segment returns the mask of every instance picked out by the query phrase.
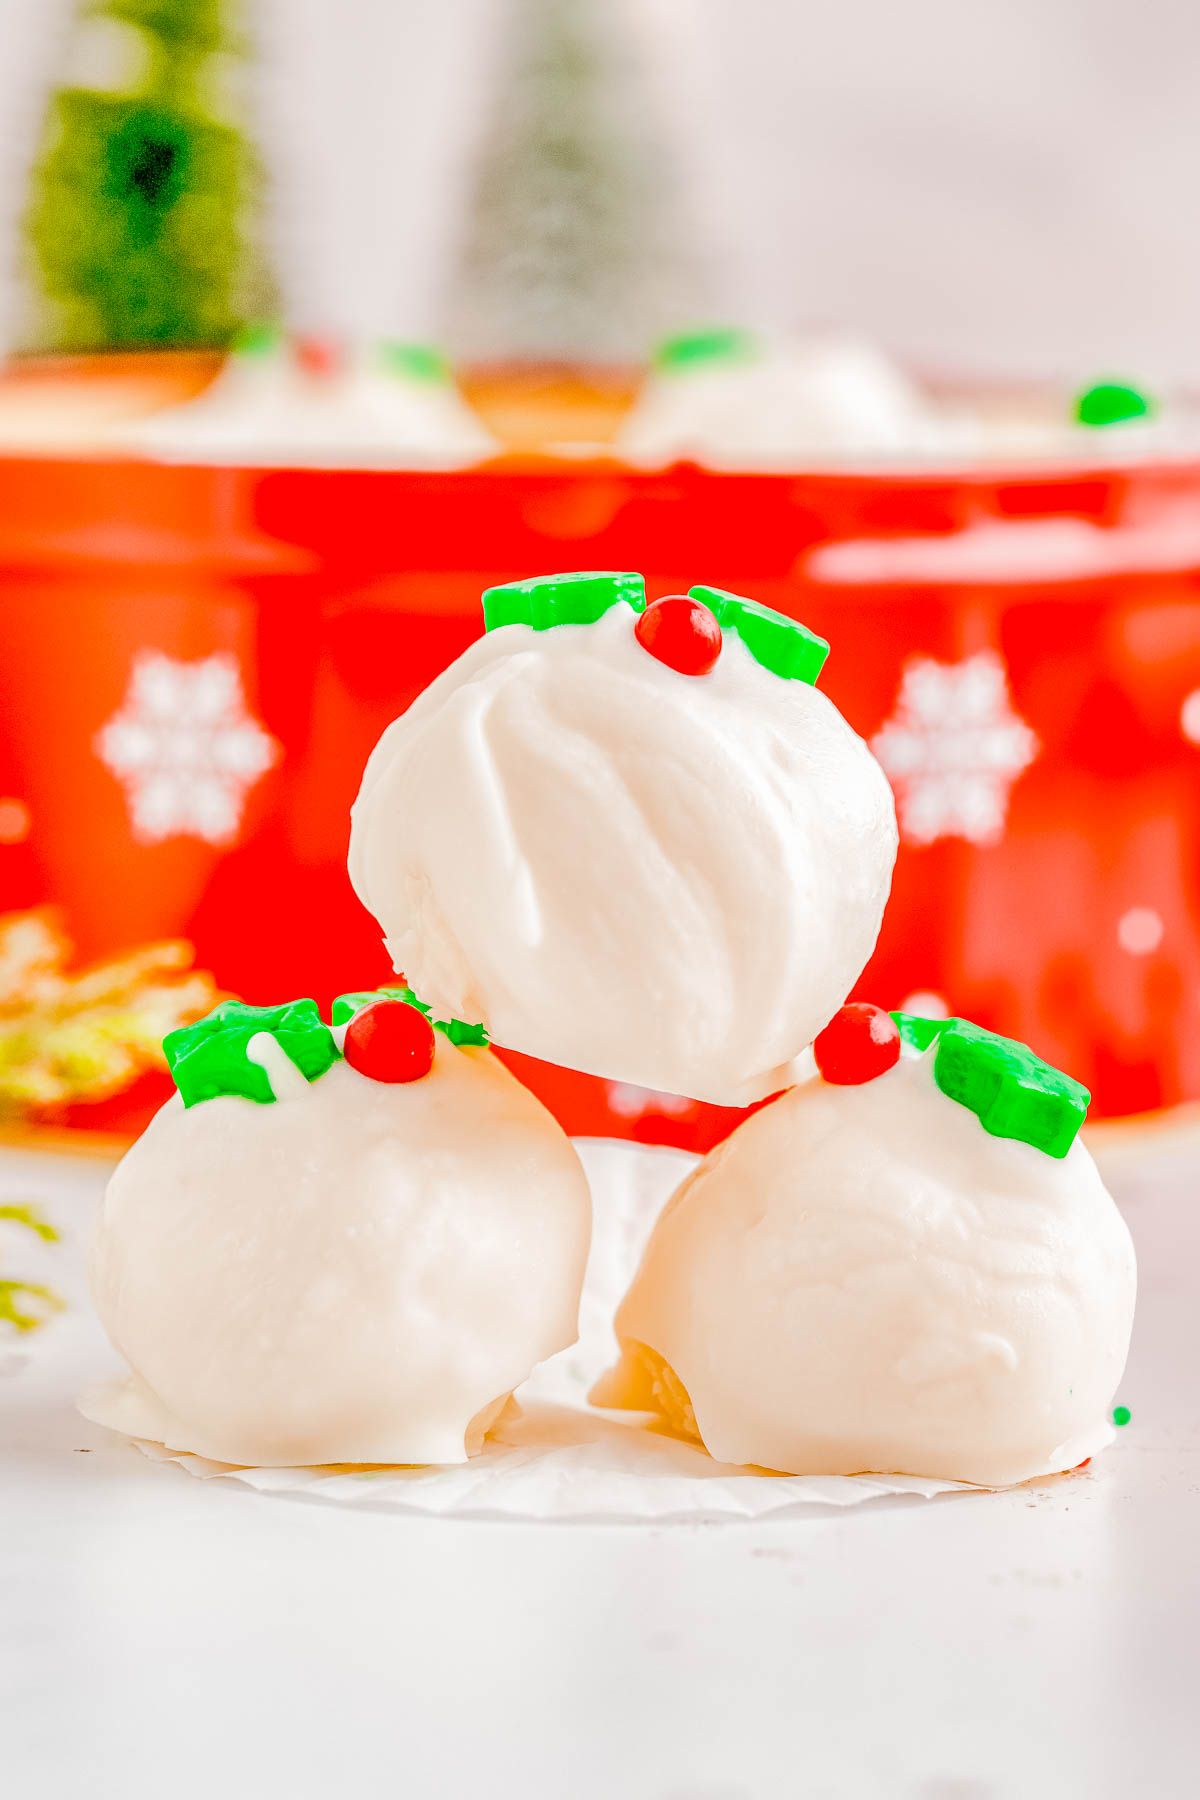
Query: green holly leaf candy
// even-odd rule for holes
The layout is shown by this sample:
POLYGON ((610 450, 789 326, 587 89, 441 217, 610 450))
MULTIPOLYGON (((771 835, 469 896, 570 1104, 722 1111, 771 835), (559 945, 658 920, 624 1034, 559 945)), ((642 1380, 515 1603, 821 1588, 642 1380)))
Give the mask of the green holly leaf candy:
POLYGON ((266 358, 279 354, 286 346, 286 333, 281 325, 264 321, 245 325, 235 335, 231 347, 236 356, 250 358, 266 358))
POLYGON ((425 343, 387 340, 380 347, 380 356, 385 368, 395 375, 437 386, 451 386, 452 378, 450 365, 444 354, 436 348, 425 343))
POLYGON ((894 1011, 891 1016, 899 1030, 903 1041, 922 1052, 930 1045, 951 1022, 948 1018, 927 1018, 894 1011))
POLYGON ((331 1016, 333 1027, 349 1022, 357 1012, 372 1004, 384 1000, 397 1000, 414 1007, 429 1018, 432 1009, 419 1000, 410 988, 403 986, 349 992, 334 999, 331 1016))
POLYGON ((559 625, 593 623, 612 607, 623 602, 637 614, 645 609, 644 579, 640 574, 629 572, 575 572, 536 577, 487 589, 482 596, 486 632, 520 622, 538 631, 559 625))
POLYGON ((1103 427, 1151 416, 1155 409, 1150 398, 1131 385, 1110 381, 1096 384, 1081 394, 1075 402, 1075 418, 1078 423, 1090 427, 1103 427))
POLYGON ((486 1048, 490 1042, 487 1030, 482 1024, 453 1019, 446 1021, 434 1021, 434 1028, 443 1033, 452 1044, 459 1048, 468 1047, 486 1048))
POLYGON ((1047 1064, 1026 1046, 957 1018, 938 1036, 934 1067, 935 1080, 946 1095, 973 1110, 989 1134, 1021 1140, 1057 1159, 1066 1156, 1085 1118, 1090 1095, 1081 1084, 1047 1064))
POLYGON ((689 373, 699 368, 742 363, 754 360, 758 353, 758 343, 751 333, 736 327, 716 326, 679 333, 666 339, 656 349, 653 360, 656 371, 670 374, 689 373))
POLYGON ((689 596, 709 608, 717 618, 723 632, 736 632, 756 661, 782 679, 796 679, 815 686, 829 651, 829 644, 802 624, 772 609, 720 589, 699 585, 689 589, 689 596))
POLYGON ((397 1000, 414 1007, 431 1019, 434 1029, 440 1032, 456 1047, 488 1047, 489 1036, 485 1026, 455 1019, 445 1021, 432 1019, 432 1009, 420 1000, 409 987, 389 987, 375 990, 353 992, 337 997, 333 1004, 332 1021, 335 1026, 347 1023, 359 1011, 365 1007, 382 1000, 397 1000))
POLYGON ((273 1103, 274 1097, 266 1071, 247 1057, 247 1045, 260 1031, 273 1035, 290 1060, 310 1082, 323 1075, 341 1055, 313 1000, 303 999, 276 1007, 254 1007, 235 1001, 224 1002, 204 1019, 167 1034, 162 1045, 171 1072, 186 1107, 224 1095, 240 1096, 261 1103, 273 1103))
POLYGON ((892 1015, 905 1039, 921 1051, 935 1044, 933 1078, 944 1095, 972 1111, 989 1134, 1019 1140, 1059 1160, 1066 1156, 1085 1118, 1091 1094, 1081 1084, 1049 1065, 1025 1045, 958 1018, 927 1020, 900 1013, 892 1015))

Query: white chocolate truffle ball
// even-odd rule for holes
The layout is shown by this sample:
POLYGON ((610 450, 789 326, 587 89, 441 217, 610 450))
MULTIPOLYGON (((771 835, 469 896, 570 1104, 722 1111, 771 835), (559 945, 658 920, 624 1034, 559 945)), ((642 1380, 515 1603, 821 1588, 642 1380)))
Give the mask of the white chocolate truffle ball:
POLYGON ((395 965, 435 1008, 485 1024, 496 1043, 594 1075, 727 1105, 744 1104, 788 1084, 791 1064, 841 1004, 875 947, 898 845, 892 794, 878 764, 829 699, 807 681, 782 678, 755 660, 737 633, 727 630, 717 664, 703 676, 682 675, 647 652, 635 636, 636 613, 621 601, 592 624, 504 625, 473 645, 387 730, 370 759, 353 813, 349 870, 358 895, 381 924, 395 965))
POLYGON ((693 1431, 718 1460, 801 1474, 893 1472, 998 1486, 1073 1467, 1112 1439, 1108 1410, 1126 1360, 1134 1307, 1135 1263, 1129 1233, 1082 1142, 1058 1160, 1019 1141, 989 1136, 971 1111, 947 1098, 933 1082, 932 1053, 910 1058, 863 1086, 837 1087, 814 1078, 747 1120, 681 1184, 661 1217, 615 1321, 624 1356, 590 1396, 597 1405, 657 1409, 679 1429, 693 1431))
POLYGON ((341 1061, 309 1085, 295 1069, 273 1105, 225 1095, 185 1109, 177 1094, 118 1165, 105 1194, 91 1261, 91 1289, 102 1324, 134 1373, 118 1396, 85 1408, 103 1423, 221 1461, 254 1465, 463 1462, 510 1393, 541 1360, 573 1343, 590 1231, 590 1196, 581 1165, 566 1136, 542 1106, 484 1049, 456 1049, 438 1032, 432 1071, 422 1079, 394 1085, 373 1081, 341 1061))
POLYGON ((813 462, 912 455, 940 446, 944 436, 933 409, 903 372, 872 345, 839 335, 817 336, 794 342, 755 345, 734 337, 728 353, 667 365, 652 373, 623 426, 617 448, 635 465, 658 466, 686 457, 716 469, 793 469, 813 462))

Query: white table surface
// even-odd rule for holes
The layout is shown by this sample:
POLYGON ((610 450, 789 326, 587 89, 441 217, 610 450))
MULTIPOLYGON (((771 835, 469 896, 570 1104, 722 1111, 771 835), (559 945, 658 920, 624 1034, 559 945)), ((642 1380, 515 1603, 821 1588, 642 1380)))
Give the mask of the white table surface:
POLYGON ((110 1359, 82 1295, 79 1246, 107 1169, 100 1163, 8 1152, 0 1155, 0 1197, 41 1197, 68 1241, 39 1260, 74 1304, 0 1375, 0 1795, 42 1800, 378 1795, 413 1800, 1025 1800, 1178 1800, 1199 1794, 1200 1151, 1170 1142, 1152 1154, 1119 1148, 1109 1174, 1137 1240, 1142 1284, 1134 1348, 1121 1396, 1134 1415, 1115 1447, 1086 1472, 1004 1493, 882 1500, 760 1524, 542 1525, 429 1519, 257 1495, 232 1482, 200 1482, 82 1421, 71 1399, 110 1359))

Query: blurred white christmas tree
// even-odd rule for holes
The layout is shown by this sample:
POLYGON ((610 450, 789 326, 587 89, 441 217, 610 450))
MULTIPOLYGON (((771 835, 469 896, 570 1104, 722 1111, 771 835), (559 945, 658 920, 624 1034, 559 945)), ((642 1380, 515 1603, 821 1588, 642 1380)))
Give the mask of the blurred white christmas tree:
POLYGON ((658 117, 644 49, 625 0, 511 0, 506 54, 492 112, 486 122, 450 318, 449 337, 458 354, 475 361, 625 362, 640 359, 661 333, 704 311, 703 281, 686 212, 678 158, 665 120, 658 117))

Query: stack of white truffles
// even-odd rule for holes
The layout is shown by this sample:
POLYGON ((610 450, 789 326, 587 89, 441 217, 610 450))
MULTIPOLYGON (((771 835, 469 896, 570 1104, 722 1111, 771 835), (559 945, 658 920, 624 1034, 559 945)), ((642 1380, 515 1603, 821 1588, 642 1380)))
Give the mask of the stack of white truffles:
POLYGON ((455 1463, 473 1455, 532 1369, 573 1342, 592 1223, 588 1185, 570 1139, 493 1055, 488 1041, 597 1076, 736 1107, 762 1103, 681 1184, 660 1218, 614 1322, 622 1353, 590 1398, 699 1443, 722 1462, 800 1474, 900 1473, 996 1486, 1075 1466, 1104 1445, 1131 1329, 1136 1274, 1130 1237, 1078 1134, 1088 1094, 1025 1048, 969 1023, 846 1004, 878 936, 898 845, 892 795, 872 754, 816 684, 829 646, 792 619, 710 586, 647 603, 639 575, 583 572, 517 582, 484 594, 485 634, 387 729, 368 763, 353 814, 349 876, 384 933, 397 985, 339 996, 327 1024, 311 1000, 264 1008, 231 1002, 165 1042, 178 1090, 113 1174, 92 1253, 92 1289, 103 1324, 131 1370, 102 1413, 107 1424, 174 1449, 242 1465, 455 1463))

